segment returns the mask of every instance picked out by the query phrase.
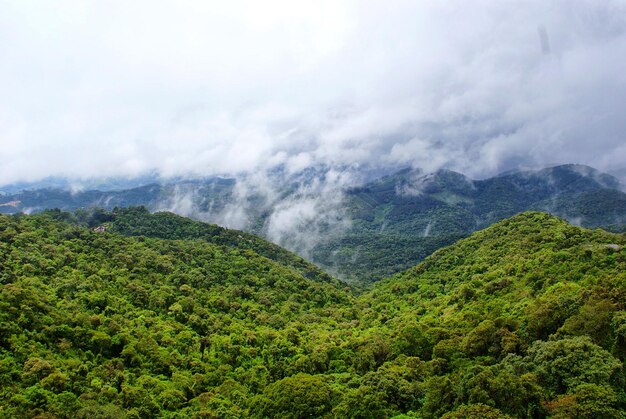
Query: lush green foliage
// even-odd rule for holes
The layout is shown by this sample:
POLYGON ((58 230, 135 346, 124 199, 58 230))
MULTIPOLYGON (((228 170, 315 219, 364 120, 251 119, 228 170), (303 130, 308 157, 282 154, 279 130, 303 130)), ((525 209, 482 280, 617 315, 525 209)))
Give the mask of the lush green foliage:
POLYGON ((626 355, 626 240, 623 236, 578 228, 543 213, 526 213, 501 222, 432 255, 415 268, 381 282, 359 296, 321 274, 307 275, 307 267, 285 253, 266 253, 262 240, 250 245, 247 238, 165 214, 152 215, 138 209, 111 213, 85 213, 72 216, 57 211, 35 216, 0 216, 0 416, 7 417, 209 417, 499 417, 623 417, 626 406, 623 365, 626 355), (109 225, 104 234, 61 220, 109 225))
POLYGON ((279 246, 251 234, 236 230, 227 229, 216 225, 199 222, 167 212, 161 212, 152 214, 144 207, 132 207, 128 208, 115 208, 110 213, 101 209, 79 210, 72 214, 59 211, 58 209, 43 212, 52 218, 92 228, 102 226, 109 232, 115 232, 130 236, 142 236, 177 240, 184 239, 199 239, 214 244, 242 250, 251 250, 274 261, 292 268, 305 277, 325 282, 334 281, 331 277, 311 263, 279 246))
MULTIPOLYGON (((324 366, 324 351, 317 346, 332 344, 317 337, 323 333, 326 339, 348 333, 354 316, 350 308, 353 298, 335 284, 305 278, 290 266, 281 265, 250 250, 214 245, 202 240, 171 241, 96 232, 52 220, 49 216, 3 218, 0 222, 2 263, 1 268, 0 330, 2 399, 3 415, 31 415, 43 410, 64 417, 77 410, 84 418, 107 409, 125 409, 130 416, 145 417, 168 411, 204 411, 217 402, 210 394, 232 391, 227 385, 233 379, 246 385, 244 398, 265 388, 267 384, 301 371, 315 372, 324 366)), ((224 397, 226 405, 210 407, 225 412, 242 410, 229 395, 224 397)))

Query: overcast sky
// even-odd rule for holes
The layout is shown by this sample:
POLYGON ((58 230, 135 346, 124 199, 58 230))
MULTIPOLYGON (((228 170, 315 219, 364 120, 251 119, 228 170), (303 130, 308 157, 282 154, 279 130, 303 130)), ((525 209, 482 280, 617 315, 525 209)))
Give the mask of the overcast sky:
POLYGON ((132 176, 155 170, 165 176, 221 174, 260 170, 283 163, 290 171, 321 163, 332 165, 367 163, 377 166, 415 166, 430 171, 444 166, 479 178, 521 165, 576 162, 611 171, 626 168, 626 1, 596 0, 470 1, 170 1, 56 1, 0 0, 0 184, 49 176, 91 177, 132 176))

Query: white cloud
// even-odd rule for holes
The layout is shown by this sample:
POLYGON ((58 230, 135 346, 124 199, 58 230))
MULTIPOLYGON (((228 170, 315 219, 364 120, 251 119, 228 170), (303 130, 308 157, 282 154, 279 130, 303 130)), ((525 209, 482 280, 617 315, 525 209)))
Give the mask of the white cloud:
POLYGON ((263 169, 281 163, 294 172, 308 165, 368 163, 375 165, 411 164, 428 170, 446 167, 483 177, 516 165, 564 162, 586 163, 608 171, 624 168, 626 117, 626 5, 623 1, 559 0, 550 2, 529 0, 519 3, 482 0, 474 3, 396 0, 392 5, 371 1, 241 1, 225 2, 157 1, 33 2, 17 0, 0 4, 0 184, 57 175, 81 178, 104 176, 132 176, 155 169, 164 175, 230 173, 263 169), (543 51, 538 27, 545 27, 551 53, 543 51))

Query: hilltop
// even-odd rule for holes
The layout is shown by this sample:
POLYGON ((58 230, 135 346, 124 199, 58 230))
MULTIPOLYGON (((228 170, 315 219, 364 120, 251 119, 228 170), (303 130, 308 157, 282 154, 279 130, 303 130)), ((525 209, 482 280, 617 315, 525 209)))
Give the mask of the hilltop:
POLYGON ((300 274, 308 278, 328 282, 333 281, 331 277, 313 264, 277 245, 254 235, 242 231, 229 229, 217 225, 197 221, 167 212, 150 213, 145 207, 131 207, 127 208, 116 208, 112 211, 107 211, 96 209, 66 213, 57 209, 44 211, 45 215, 57 220, 68 222, 93 228, 100 226, 104 227, 105 231, 118 233, 128 236, 143 236, 174 240, 198 239, 217 245, 240 250, 251 250, 258 254, 295 270, 300 274))

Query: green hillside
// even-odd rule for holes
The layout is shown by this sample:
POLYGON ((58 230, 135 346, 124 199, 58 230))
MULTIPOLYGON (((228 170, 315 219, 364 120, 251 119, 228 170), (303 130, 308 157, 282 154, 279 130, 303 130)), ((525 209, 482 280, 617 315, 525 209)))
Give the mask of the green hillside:
POLYGON ((103 234, 74 224, 90 220, 57 212, 31 216, 0 216, 0 417, 349 417, 360 418, 409 417, 623 417, 626 406, 623 365, 626 354, 626 239, 621 235, 582 229, 543 213, 525 213, 500 222, 430 256, 420 265, 379 283, 358 296, 322 275, 303 276, 302 266, 264 252, 261 240, 251 248, 246 235, 234 236, 166 214, 151 215, 136 208, 109 220, 90 218, 109 227, 103 234))
POLYGON ((298 370, 297 365, 306 364, 315 347, 306 343, 323 332, 328 337, 350 328, 352 296, 334 285, 305 278, 292 268, 273 261, 250 250, 212 244, 202 240, 173 241, 95 232, 40 216, 0 217, 1 253, 0 348, 1 416, 31 416, 43 411, 61 417, 121 417, 125 414, 136 417, 147 417, 174 411, 183 417, 194 411, 213 409, 229 412, 234 401, 212 396, 220 392, 234 392, 244 397, 263 389, 266 385, 298 370))
POLYGON ((62 212, 57 209, 43 212, 48 216, 54 219, 94 228, 103 226, 107 232, 114 232, 129 236, 143 236, 174 240, 200 239, 213 244, 241 250, 251 250, 274 261, 290 267, 305 277, 327 282, 336 281, 313 264, 275 244, 251 234, 237 230, 227 229, 216 225, 196 221, 167 212, 150 213, 145 207, 130 207, 128 208, 116 208, 110 212, 99 209, 81 210, 71 213, 62 212))
POLYGON ((481 403, 497 407, 513 417, 539 417, 551 413, 564 415, 559 417, 594 417, 622 417, 609 408, 624 400, 623 362, 626 355, 626 256, 624 236, 574 227, 559 219, 543 213, 525 213, 496 224, 436 253, 416 267, 376 285, 373 290, 359 300, 367 308, 362 320, 391 335, 407 329, 415 334, 407 341, 421 359, 430 359, 437 372, 426 384, 422 415, 436 417, 458 405, 481 403), (603 408, 593 404, 601 400, 603 408))

